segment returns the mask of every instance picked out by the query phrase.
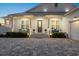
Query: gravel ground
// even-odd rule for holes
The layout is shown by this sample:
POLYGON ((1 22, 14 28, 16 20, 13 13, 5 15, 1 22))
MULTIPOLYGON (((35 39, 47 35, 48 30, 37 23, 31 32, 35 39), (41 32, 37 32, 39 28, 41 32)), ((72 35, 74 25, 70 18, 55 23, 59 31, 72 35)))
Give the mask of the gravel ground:
POLYGON ((79 41, 67 39, 60 38, 62 39, 54 38, 38 38, 40 39, 34 38, 0 38, 0 56, 75 56, 79 55, 79 41))

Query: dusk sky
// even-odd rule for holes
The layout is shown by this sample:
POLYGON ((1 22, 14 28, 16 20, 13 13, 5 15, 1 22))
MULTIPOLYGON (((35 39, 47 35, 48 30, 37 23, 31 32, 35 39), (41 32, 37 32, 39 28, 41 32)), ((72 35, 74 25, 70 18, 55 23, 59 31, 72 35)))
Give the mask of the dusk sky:
MULTIPOLYGON (((28 10, 38 5, 38 3, 0 3, 0 17, 7 16, 5 15, 11 14, 23 12, 28 10)), ((79 3, 75 3, 75 5, 79 5, 79 3)))
POLYGON ((38 5, 38 3, 0 3, 0 17, 7 16, 5 15, 11 14, 23 12, 28 10, 32 8, 33 8, 33 7, 38 5))

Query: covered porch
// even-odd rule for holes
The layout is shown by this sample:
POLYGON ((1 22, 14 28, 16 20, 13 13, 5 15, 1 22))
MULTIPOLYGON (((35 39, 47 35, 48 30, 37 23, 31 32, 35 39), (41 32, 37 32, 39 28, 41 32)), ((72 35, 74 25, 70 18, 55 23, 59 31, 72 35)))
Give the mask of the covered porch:
POLYGON ((52 30, 56 30, 61 31, 62 30, 61 26, 62 28, 62 22, 61 24, 62 20, 62 16, 58 15, 39 15, 41 16, 35 15, 22 15, 24 16, 19 16, 13 17, 12 22, 13 20, 12 25, 12 31, 29 31, 30 34, 35 33, 45 33, 49 34, 51 31, 52 30))

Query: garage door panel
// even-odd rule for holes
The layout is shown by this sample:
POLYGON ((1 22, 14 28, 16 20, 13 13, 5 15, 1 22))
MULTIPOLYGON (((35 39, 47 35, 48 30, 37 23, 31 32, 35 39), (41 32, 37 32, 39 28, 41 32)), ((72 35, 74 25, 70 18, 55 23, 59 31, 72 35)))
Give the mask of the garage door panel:
POLYGON ((79 40, 79 21, 74 21, 76 22, 72 22, 71 25, 71 30, 70 28, 71 34, 71 39, 78 40, 79 40))

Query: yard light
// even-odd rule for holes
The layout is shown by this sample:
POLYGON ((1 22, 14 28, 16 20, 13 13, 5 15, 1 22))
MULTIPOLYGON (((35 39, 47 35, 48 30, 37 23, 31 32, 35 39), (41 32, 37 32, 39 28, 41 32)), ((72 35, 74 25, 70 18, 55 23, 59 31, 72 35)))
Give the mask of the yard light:
POLYGON ((52 35, 52 33, 49 34, 52 35))

